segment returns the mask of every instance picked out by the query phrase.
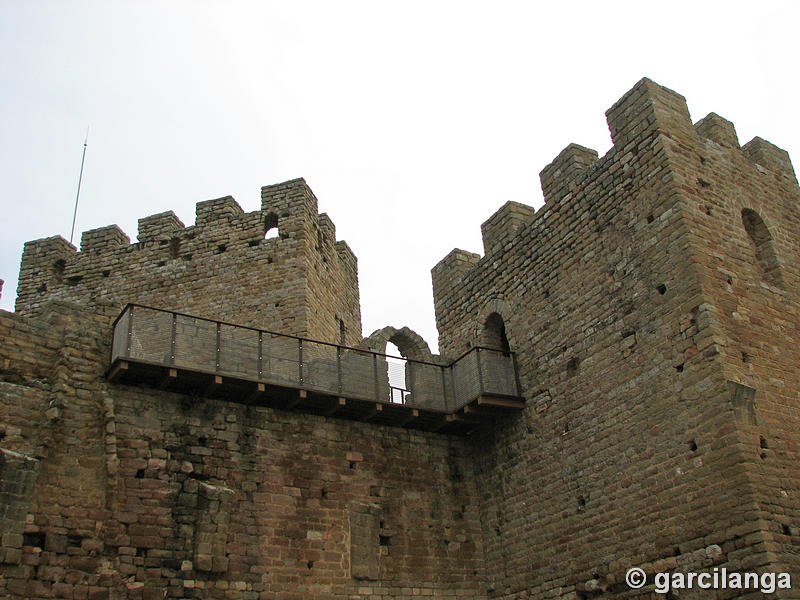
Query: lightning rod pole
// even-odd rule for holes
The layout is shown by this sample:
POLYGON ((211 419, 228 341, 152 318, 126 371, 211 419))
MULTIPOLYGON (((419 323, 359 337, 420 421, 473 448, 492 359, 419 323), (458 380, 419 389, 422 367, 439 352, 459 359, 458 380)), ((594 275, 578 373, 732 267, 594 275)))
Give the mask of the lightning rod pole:
POLYGON ((83 151, 78 185, 75 204, 73 216, 72 226, 69 243, 72 244, 74 235, 78 205, 85 159, 87 145, 88 139, 88 126, 87 131, 83 147, 83 151))

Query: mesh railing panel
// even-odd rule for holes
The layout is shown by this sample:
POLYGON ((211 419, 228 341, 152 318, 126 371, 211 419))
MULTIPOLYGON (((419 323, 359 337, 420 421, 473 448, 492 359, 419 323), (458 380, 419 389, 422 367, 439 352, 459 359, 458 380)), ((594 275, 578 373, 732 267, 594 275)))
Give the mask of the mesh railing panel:
POLYGON ((264 333, 262 339, 263 368, 262 380, 279 385, 300 386, 299 365, 299 339, 264 333))
POLYGON ((247 377, 258 377, 258 331, 222 324, 220 328, 220 340, 219 371, 224 374, 247 377))
POLYGON ((339 390, 337 347, 325 344, 303 341, 303 379, 304 387, 311 389, 338 394, 339 390))
POLYGON ((452 370, 452 367, 448 367, 444 369, 443 394, 443 403, 447 412, 454 412, 456 404, 455 395, 454 382, 452 370))
POLYGON ((122 314, 116 323, 113 335, 111 362, 119 358, 127 356, 128 333, 130 318, 130 309, 126 309, 122 314))
POLYGON ((379 400, 376 394, 375 365, 377 361, 372 358, 374 354, 344 349, 341 358, 342 368, 342 394, 348 397, 367 400, 379 400))
POLYGON ((132 335, 130 342, 130 358, 161 364, 169 364, 171 359, 172 314, 142 307, 136 307, 130 314, 133 321, 132 335))
POLYGON ((410 393, 406 400, 409 405, 416 407, 444 411, 446 406, 443 384, 443 367, 432 364, 408 361, 406 371, 406 379, 409 385, 410 393))
POLYGON ((369 352, 245 328, 194 317, 133 305, 126 309, 116 323, 113 334, 112 359, 129 358, 191 370, 219 373, 289 387, 297 387, 350 398, 388 403, 402 403, 429 410, 453 412, 482 395, 516 397, 518 393, 513 354, 478 347, 447 367, 374 354, 369 352), (261 359, 259 372, 259 335, 261 335, 261 359), (131 332, 129 357, 127 352, 129 328, 131 332))
POLYGON ((513 358, 510 354, 504 354, 500 352, 482 350, 479 354, 480 360, 483 388, 483 393, 491 395, 512 396, 517 396, 515 370, 513 358))
POLYGON ((175 366, 188 369, 210 372, 216 371, 217 355, 217 330, 215 322, 204 319, 178 315, 176 319, 174 362, 175 366))
POLYGON ((474 351, 464 356, 450 367, 452 370, 452 379, 454 383, 454 404, 453 409, 457 409, 478 397, 481 393, 480 378, 478 368, 478 359, 477 352, 474 351))

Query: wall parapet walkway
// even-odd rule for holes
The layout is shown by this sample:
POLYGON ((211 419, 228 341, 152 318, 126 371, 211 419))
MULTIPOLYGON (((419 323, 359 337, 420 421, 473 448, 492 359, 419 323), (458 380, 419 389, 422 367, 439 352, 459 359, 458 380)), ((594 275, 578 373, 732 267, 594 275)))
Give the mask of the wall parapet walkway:
POLYGON ((280 407, 385 424, 448 432, 467 433, 493 417, 497 411, 522 409, 514 353, 477 346, 448 365, 390 356, 369 350, 350 347, 129 303, 114 323, 109 379, 125 383, 153 385, 179 391, 270 404, 280 407), (400 386, 389 378, 389 358, 403 363, 404 385, 400 386))

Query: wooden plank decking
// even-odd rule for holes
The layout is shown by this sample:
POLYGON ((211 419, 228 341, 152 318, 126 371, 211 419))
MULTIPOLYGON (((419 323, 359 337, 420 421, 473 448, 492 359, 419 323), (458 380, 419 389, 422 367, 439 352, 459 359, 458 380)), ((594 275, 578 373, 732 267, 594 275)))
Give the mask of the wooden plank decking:
POLYGON ((500 414, 519 411, 524 407, 524 401, 518 398, 482 396, 450 413, 414 405, 355 398, 291 386, 282 386, 229 375, 182 369, 125 358, 115 360, 107 371, 107 379, 118 384, 147 386, 174 392, 247 404, 353 420, 370 423, 445 433, 468 435, 480 427, 491 424, 500 414))

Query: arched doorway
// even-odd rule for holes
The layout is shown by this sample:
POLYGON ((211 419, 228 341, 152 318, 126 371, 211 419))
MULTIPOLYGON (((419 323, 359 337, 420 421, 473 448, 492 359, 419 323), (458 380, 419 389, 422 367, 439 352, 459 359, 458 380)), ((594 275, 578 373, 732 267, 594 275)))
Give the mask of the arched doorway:
POLYGON ((504 321, 501 315, 496 312, 492 312, 486 319, 484 323, 482 341, 482 345, 492 349, 500 350, 505 353, 510 353, 510 346, 507 335, 504 321))
POLYGON ((410 402, 422 405, 433 395, 425 393, 427 385, 435 379, 429 371, 438 371, 438 366, 431 364, 433 358, 429 346, 422 337, 408 327, 399 329, 389 326, 374 332, 362 341, 362 345, 379 354, 384 355, 379 366, 380 392, 381 398, 394 403, 406 403, 410 402))

